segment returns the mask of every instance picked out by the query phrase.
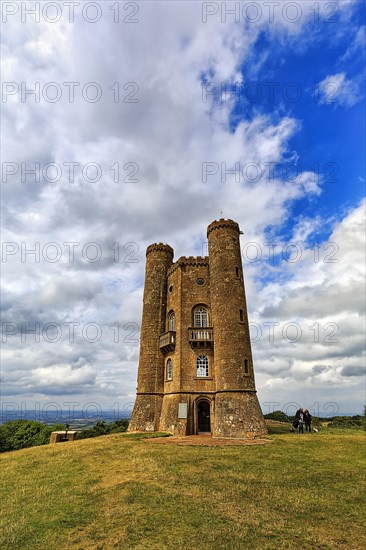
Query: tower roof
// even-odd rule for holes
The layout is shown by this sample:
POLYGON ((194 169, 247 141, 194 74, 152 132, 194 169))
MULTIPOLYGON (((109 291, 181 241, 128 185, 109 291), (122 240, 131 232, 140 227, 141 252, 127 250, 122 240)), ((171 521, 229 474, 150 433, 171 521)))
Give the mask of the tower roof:
POLYGON ((173 258, 174 254, 174 250, 170 245, 162 243, 153 243, 147 247, 146 254, 146 256, 151 253, 156 252, 164 252, 171 255, 173 258))
POLYGON ((207 237, 208 237, 210 233, 217 229, 222 228, 230 228, 235 230, 238 232, 240 232, 239 224, 233 220, 231 219, 226 219, 222 218, 214 221, 208 226, 207 231, 207 237))

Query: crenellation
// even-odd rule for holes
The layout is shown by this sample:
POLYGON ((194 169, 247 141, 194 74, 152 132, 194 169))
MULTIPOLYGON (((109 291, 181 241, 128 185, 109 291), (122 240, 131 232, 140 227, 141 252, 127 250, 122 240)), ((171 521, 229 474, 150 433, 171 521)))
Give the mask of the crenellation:
POLYGON ((177 269, 181 267, 192 266, 209 266, 209 260, 208 256, 195 256, 197 257, 192 256, 186 257, 188 256, 182 256, 175 262, 173 264, 169 270, 168 271, 168 276, 169 276, 177 269))
POLYGON ((170 245, 162 243, 154 243, 150 245, 149 245, 146 251, 146 256, 151 253, 156 252, 164 252, 172 256, 173 258, 174 254, 174 251, 170 245))
POLYGON ((208 227, 207 230, 207 237, 214 231, 221 228, 222 229, 232 229, 237 232, 240 233, 240 231, 238 223, 234 221, 234 220, 221 218, 221 219, 213 221, 208 227))

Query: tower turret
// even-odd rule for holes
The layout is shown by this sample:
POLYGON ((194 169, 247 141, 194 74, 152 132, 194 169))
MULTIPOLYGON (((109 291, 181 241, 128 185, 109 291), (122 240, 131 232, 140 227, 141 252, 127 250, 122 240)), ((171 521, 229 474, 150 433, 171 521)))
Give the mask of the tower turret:
POLYGON ((210 223, 207 231, 209 255, 211 307, 215 342, 215 353, 214 358, 216 382, 216 394, 214 435, 226 437, 244 437, 258 435, 267 433, 263 417, 256 395, 246 302, 241 257, 239 224, 232 220, 221 219, 210 223))
POLYGON ((167 272, 172 264, 174 252, 170 246, 162 243, 156 243, 149 246, 146 251, 146 258, 145 281, 143 303, 143 311, 140 338, 140 347, 137 395, 130 423, 129 430, 134 431, 158 430, 163 395, 164 379, 164 371, 163 358, 159 348, 159 338, 165 329, 167 290, 167 272))

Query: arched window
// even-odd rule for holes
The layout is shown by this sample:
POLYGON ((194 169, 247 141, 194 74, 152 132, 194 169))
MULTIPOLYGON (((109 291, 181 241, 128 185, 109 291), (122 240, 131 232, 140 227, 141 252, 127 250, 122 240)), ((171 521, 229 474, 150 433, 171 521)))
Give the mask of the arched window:
POLYGON ((175 316, 174 311, 171 311, 168 316, 168 330, 171 331, 175 331, 175 316))
POLYGON ((166 367, 166 380, 172 380, 172 360, 170 358, 167 360, 166 367))
POLYGON ((200 327, 198 328, 208 327, 209 325, 208 312, 207 308, 203 307, 204 306, 200 306, 194 309, 194 327, 200 327))
POLYGON ((196 364, 196 376, 199 377, 208 377, 209 372, 208 369, 208 357, 204 355, 201 355, 197 357, 196 364))

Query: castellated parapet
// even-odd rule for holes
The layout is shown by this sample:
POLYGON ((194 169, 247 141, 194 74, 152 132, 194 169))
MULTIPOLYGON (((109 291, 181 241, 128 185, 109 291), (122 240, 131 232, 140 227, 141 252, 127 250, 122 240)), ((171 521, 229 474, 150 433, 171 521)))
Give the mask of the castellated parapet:
POLYGON ((239 224, 232 220, 221 219, 208 225, 208 256, 203 257, 183 256, 173 263, 173 249, 168 245, 161 243, 151 245, 147 248, 143 311, 141 334, 137 396, 128 431, 167 431, 177 435, 211 433, 214 437, 245 438, 259 437, 268 434, 256 394, 241 256, 239 224))

